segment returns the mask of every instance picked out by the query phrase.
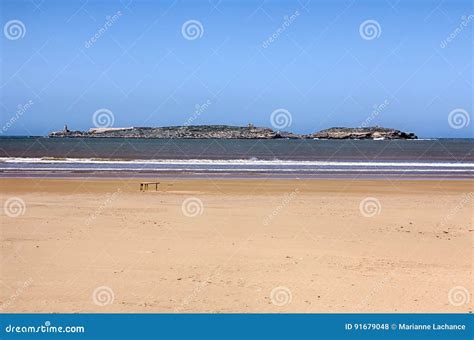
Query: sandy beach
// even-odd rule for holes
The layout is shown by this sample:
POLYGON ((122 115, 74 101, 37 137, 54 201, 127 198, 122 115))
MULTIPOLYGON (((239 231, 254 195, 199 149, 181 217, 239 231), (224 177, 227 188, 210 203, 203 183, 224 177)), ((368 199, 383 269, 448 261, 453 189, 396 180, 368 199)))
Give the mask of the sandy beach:
POLYGON ((362 180, 169 179, 160 180, 159 191, 139 192, 139 179, 114 180, 104 179, 1 179, 1 273, 0 308, 5 312, 361 312, 471 312, 473 308, 472 242, 473 238, 473 181, 457 181, 421 180, 414 181, 362 180))

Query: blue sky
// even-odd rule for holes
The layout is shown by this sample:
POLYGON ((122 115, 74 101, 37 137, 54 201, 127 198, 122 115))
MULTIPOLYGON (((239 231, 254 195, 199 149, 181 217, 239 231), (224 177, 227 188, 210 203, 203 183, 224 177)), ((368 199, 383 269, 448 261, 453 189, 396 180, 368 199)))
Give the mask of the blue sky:
POLYGON ((191 124, 219 124, 272 126, 271 113, 282 108, 291 116, 291 125, 286 124, 285 130, 301 133, 309 133, 334 126, 380 125, 414 132, 423 137, 474 137, 472 74, 474 17, 472 1, 328 1, 65 1, 33 0, 29 1, 1 1, 1 22, 4 29, 1 39, 1 123, 3 135, 43 135, 52 130, 60 130, 66 121, 71 129, 87 129, 94 126, 93 116, 97 110, 108 109, 113 116, 113 126, 159 126, 191 124), (198 21, 198 36, 183 34, 183 24, 191 20, 198 21), (465 120, 453 128, 448 116, 454 109, 465 120), (13 20, 21 21, 20 33, 6 30, 13 20), (375 30, 364 32, 362 24, 368 20, 375 30))

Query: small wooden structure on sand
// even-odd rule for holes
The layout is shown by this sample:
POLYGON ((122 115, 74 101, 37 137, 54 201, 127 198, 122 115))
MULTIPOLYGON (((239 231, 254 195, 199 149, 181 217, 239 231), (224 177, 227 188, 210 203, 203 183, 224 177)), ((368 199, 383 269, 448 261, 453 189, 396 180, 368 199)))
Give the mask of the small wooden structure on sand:
POLYGON ((140 185, 140 191, 148 191, 149 187, 150 184, 155 186, 155 191, 158 191, 158 184, 159 186, 160 182, 141 182, 140 185))

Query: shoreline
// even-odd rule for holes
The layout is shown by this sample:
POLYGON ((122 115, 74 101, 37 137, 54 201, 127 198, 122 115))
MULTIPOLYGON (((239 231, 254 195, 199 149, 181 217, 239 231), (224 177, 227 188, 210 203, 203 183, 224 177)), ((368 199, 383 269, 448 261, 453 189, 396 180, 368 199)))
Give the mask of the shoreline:
POLYGON ((392 180, 411 181, 433 181, 437 180, 450 181, 474 181, 474 174, 469 174, 447 173, 430 175, 426 174, 406 173, 365 173, 357 172, 310 174, 300 173, 294 172, 290 173, 262 172, 257 173, 247 172, 215 172, 209 171, 205 172, 165 171, 150 172, 146 171, 90 171, 76 171, 72 172, 66 171, 22 171, 0 171, 0 179, 24 178, 73 179, 86 179, 90 178, 103 179, 144 179, 167 178, 196 179, 224 179, 243 180, 247 179, 252 180, 266 179, 297 180, 301 179, 310 180, 363 180, 386 181, 392 180))
POLYGON ((119 159, 77 158, 0 158, 0 177, 114 177, 130 178, 137 177, 179 177, 188 178, 192 177, 225 178, 300 178, 355 179, 359 178, 370 179, 444 179, 448 180, 457 179, 474 179, 474 162, 438 161, 415 161, 399 160, 395 161, 345 160, 292 160, 245 158, 235 159, 135 159, 131 160, 119 159))

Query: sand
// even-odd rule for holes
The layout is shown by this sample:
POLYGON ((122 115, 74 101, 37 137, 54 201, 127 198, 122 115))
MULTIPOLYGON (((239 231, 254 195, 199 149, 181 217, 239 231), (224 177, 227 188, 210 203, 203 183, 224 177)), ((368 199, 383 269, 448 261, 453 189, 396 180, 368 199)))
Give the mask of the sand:
POLYGON ((9 201, 9 208, 1 208, 1 274, 0 307, 3 312, 337 312, 470 312, 473 308, 472 244, 473 236, 473 181, 307 180, 266 180, 162 179, 159 192, 139 192, 139 179, 122 180, 69 178, 65 179, 0 179, 2 205, 9 201), (365 211, 359 206, 367 197, 371 197, 365 211), (19 198, 20 209, 14 210, 15 198, 19 198))

